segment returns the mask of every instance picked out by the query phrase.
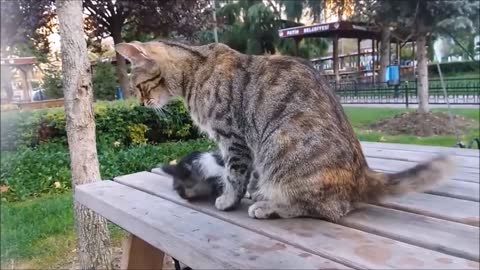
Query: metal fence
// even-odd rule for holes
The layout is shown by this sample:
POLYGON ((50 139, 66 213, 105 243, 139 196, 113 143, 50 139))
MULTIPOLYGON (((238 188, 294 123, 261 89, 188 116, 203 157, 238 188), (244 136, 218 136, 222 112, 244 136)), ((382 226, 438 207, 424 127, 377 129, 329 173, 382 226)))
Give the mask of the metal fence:
MULTIPOLYGON (((402 81, 400 85, 395 87, 389 86, 385 83, 367 83, 349 82, 331 83, 332 87, 340 98, 342 103, 353 104, 407 104, 418 104, 417 80, 412 81, 402 81)), ((446 97, 451 104, 466 104, 464 105, 480 104, 480 79, 444 79, 447 92, 447 98, 444 94, 440 79, 429 80, 429 104, 446 104, 446 97)))

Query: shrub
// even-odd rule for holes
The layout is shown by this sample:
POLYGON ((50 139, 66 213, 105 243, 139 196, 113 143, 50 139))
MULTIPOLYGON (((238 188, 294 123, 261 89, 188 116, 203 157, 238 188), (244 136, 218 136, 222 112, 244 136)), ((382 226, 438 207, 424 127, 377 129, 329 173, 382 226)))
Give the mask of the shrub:
MULTIPOLYGON (((133 101, 97 102, 94 106, 96 125, 97 143, 109 145, 116 144, 126 145, 142 143, 156 143, 177 140, 185 140, 199 138, 200 134, 193 126, 190 118, 182 102, 177 100, 166 107, 167 114, 163 117, 159 116, 154 110, 138 105, 133 101)), ((24 112, 2 112, 1 127, 1 150, 13 150, 20 146, 35 146, 41 143, 53 141, 59 141, 66 142, 65 117, 62 107, 24 112)))
POLYGON ((117 78, 114 66, 110 63, 99 63, 92 67, 93 71, 92 81, 93 85, 93 92, 95 100, 113 100, 115 99, 117 84, 117 78))
MULTIPOLYGON (((61 193, 71 189, 71 176, 69 166, 69 156, 68 149, 63 143, 46 143, 33 147, 22 147, 14 152, 2 153, 2 165, 0 171, 0 184, 6 192, 1 193, 3 199, 9 201, 19 201, 44 194, 61 193)), ((111 179, 116 176, 152 169, 159 164, 181 157, 192 151, 207 149, 213 146, 213 142, 205 140, 194 140, 186 142, 167 143, 156 145, 147 144, 127 147, 112 147, 108 145, 98 145, 98 152, 101 174, 103 179, 111 179)))
POLYGON ((47 69, 44 74, 43 83, 43 87, 45 91, 46 96, 53 98, 59 98, 63 97, 63 87, 61 70, 59 69, 47 69))
POLYGON ((149 129, 146 125, 142 124, 134 124, 129 126, 128 127, 129 137, 132 143, 133 144, 137 145, 146 144, 147 140, 147 138, 145 138, 145 134, 148 129, 149 129))
MULTIPOLYGON (((440 63, 440 67, 443 74, 446 75, 458 73, 475 73, 473 72, 479 73, 480 71, 480 62, 478 61, 466 61, 464 62, 456 62, 440 63)), ((428 69, 429 75, 438 75, 438 70, 436 64, 432 64, 427 67, 429 68, 428 69)))
MULTIPOLYGON (((92 77, 93 92, 95 100, 114 100, 116 95, 116 89, 118 84, 114 66, 109 63, 99 63, 92 67, 93 72, 92 77)), ((59 98, 63 97, 63 89, 62 76, 61 69, 47 69, 45 72, 43 86, 46 96, 53 98, 59 98)))

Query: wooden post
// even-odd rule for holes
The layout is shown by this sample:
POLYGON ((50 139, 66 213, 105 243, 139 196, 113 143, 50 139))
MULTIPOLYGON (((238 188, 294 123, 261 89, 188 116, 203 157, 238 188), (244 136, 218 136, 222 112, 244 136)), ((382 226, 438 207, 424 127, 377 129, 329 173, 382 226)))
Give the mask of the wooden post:
POLYGON ((371 52, 372 60, 372 68, 371 66, 372 72, 372 83, 376 82, 375 81, 375 41, 372 37, 372 54, 371 52))
POLYGON ((31 65, 27 66, 26 66, 25 70, 26 80, 27 96, 26 99, 29 101, 34 101, 32 100, 33 94, 32 80, 33 78, 33 66, 31 65))
POLYGON ((24 65, 18 67, 18 71, 19 71, 22 82, 22 87, 23 93, 22 100, 24 101, 28 101, 28 102, 32 101, 32 95, 31 76, 28 67, 22 66, 24 65))
POLYGON ((396 51, 397 61, 397 65, 401 66, 400 65, 400 48, 398 40, 396 43, 396 51))
POLYGON ((125 270, 159 270, 163 269, 163 264, 165 253, 152 246, 143 240, 131 234, 124 240, 122 247, 123 252, 121 260, 121 265, 120 269, 125 270))
POLYGON ((412 41, 412 52, 413 68, 413 74, 415 79, 416 77, 415 73, 416 71, 416 67, 415 62, 416 58, 415 51, 415 41, 412 41))
POLYGON ((333 45, 333 66, 335 78, 336 83, 340 82, 339 81, 339 77, 338 56, 338 39, 339 41, 338 35, 336 35, 334 36, 333 45))
POLYGON ((299 54, 299 44, 301 40, 297 38, 294 38, 295 48, 294 46, 295 52, 294 50, 295 56, 299 57, 298 56, 299 54))
POLYGON ((360 56, 361 50, 361 39, 357 39, 357 70, 359 73, 359 75, 361 71, 360 64, 361 54, 360 56))

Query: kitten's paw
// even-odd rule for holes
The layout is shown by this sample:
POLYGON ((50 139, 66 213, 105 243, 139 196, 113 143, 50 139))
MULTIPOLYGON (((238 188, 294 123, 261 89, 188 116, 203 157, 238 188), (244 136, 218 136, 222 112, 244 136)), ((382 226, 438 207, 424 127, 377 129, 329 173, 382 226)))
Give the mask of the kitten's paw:
POLYGON ((261 219, 265 219, 278 217, 278 215, 274 210, 271 205, 272 204, 267 201, 259 201, 251 205, 248 209, 248 213, 251 218, 261 219))
POLYGON ((222 195, 216 199, 215 203, 215 207, 220 210, 225 211, 227 211, 233 209, 238 203, 238 201, 234 195, 224 194, 222 195))

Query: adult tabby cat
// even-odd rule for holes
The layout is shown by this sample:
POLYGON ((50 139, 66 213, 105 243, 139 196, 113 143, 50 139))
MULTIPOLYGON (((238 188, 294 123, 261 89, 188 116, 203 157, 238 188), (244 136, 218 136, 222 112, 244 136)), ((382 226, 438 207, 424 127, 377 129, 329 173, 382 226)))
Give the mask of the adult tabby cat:
POLYGON ((256 193, 251 195, 258 199, 248 210, 250 217, 257 218, 310 216, 336 221, 351 210, 355 202, 374 201, 388 195, 396 195, 426 189, 446 178, 454 166, 448 157, 438 157, 426 163, 399 173, 389 174, 373 171, 368 167, 360 145, 335 95, 320 77, 318 72, 306 61, 284 56, 258 56, 244 55, 222 44, 191 46, 168 41, 142 43, 137 42, 118 44, 115 49, 132 63, 132 82, 142 104, 151 107, 160 107, 168 103, 171 98, 178 96, 183 98, 195 124, 217 142, 225 161, 224 189, 222 195, 216 199, 215 206, 222 211, 235 208, 244 194, 252 172, 256 171, 259 177, 254 184, 256 193))

